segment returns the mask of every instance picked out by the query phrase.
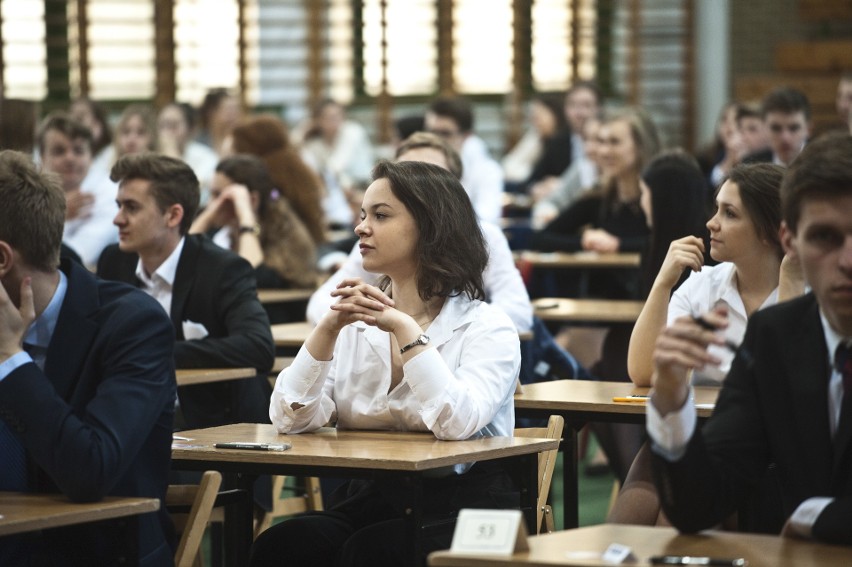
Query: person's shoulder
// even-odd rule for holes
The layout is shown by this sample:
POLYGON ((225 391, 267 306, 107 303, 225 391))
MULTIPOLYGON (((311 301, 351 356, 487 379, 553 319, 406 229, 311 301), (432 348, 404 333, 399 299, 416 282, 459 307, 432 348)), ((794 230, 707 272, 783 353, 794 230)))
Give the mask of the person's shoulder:
POLYGON ((818 304, 815 296, 811 291, 801 296, 769 306, 759 310, 752 314, 749 320, 750 324, 763 325, 770 327, 777 327, 779 323, 783 322, 799 326, 811 314, 815 315, 818 314, 818 304))
POLYGON ((516 333, 516 328, 510 317, 499 307, 481 300, 470 299, 466 294, 462 294, 449 298, 452 303, 452 307, 458 314, 460 319, 464 322, 471 322, 477 325, 496 328, 507 328, 516 333))
POLYGON ((63 263, 62 268, 68 278, 69 289, 81 302, 86 301, 76 294, 82 293, 84 297, 92 293, 96 294, 97 300, 96 307, 97 311, 96 318, 104 319, 115 315, 124 320, 131 320, 142 314, 156 319, 160 319, 168 326, 170 322, 169 318, 159 303, 146 293, 134 286, 124 282, 101 278, 91 273, 83 267, 69 261, 67 264, 63 263))
POLYGON ((210 238, 206 235, 202 234, 193 234, 186 236, 184 252, 197 255, 199 266, 206 266, 210 265, 225 266, 251 267, 249 263, 243 258, 234 252, 218 245, 210 238))
POLYGON ((115 279, 121 275, 121 272, 128 270, 135 271, 138 260, 138 254, 121 251, 118 244, 110 244, 102 251, 97 263, 97 272, 99 276, 109 279, 115 279))

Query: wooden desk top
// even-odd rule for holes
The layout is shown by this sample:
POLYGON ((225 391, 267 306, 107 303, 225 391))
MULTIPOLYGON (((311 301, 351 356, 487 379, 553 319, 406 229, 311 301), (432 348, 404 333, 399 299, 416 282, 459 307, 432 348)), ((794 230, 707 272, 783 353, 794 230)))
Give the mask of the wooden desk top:
POLYGON ((265 304, 284 303, 288 302, 305 301, 309 300, 315 290, 311 289, 258 289, 257 292, 260 303, 265 304))
MULTIPOLYGON (((271 329, 275 345, 278 347, 301 347, 314 327, 313 323, 305 322, 297 322, 293 323, 286 323, 271 325, 271 329)), ((530 331, 519 333, 519 340, 531 340, 534 334, 530 331)))
POLYGON ((383 431, 349 431, 324 428, 312 433, 285 435, 276 433, 271 424, 234 424, 224 426, 181 432, 181 436, 189 438, 191 447, 177 446, 172 449, 172 459, 199 461, 240 462, 403 471, 424 471, 462 463, 528 454, 558 448, 558 440, 497 437, 460 441, 444 441, 436 439, 431 433, 418 433, 383 431), (250 450, 216 449, 213 445, 218 442, 236 442, 291 443, 293 448, 280 452, 270 452, 250 450))
POLYGON ((521 251, 514 254, 515 260, 528 263, 535 267, 564 268, 638 268, 640 264, 640 253, 601 253, 584 251, 578 252, 553 252, 521 251))
MULTIPOLYGON (((614 402, 612 398, 634 395, 646 395, 651 388, 638 388, 627 382, 615 382, 580 380, 559 380, 522 385, 522 394, 516 394, 514 400, 516 409, 535 409, 559 412, 566 411, 645 415, 645 405, 641 403, 628 403, 614 402)), ((695 398, 699 417, 709 417, 713 410, 708 405, 715 404, 719 392, 719 388, 705 387, 695 387, 695 398)))
POLYGON ((578 567, 595 567, 611 565, 602 561, 601 554, 612 542, 630 546, 638 561, 624 564, 640 567, 649 565, 649 557, 657 555, 701 556, 723 558, 746 558, 750 567, 792 567, 801 566, 840 567, 852 564, 852 547, 822 544, 803 540, 789 539, 765 535, 710 531, 695 535, 680 535, 672 528, 604 524, 529 537, 530 550, 507 557, 482 557, 455 555, 445 551, 431 553, 427 564, 432 567, 469 567, 492 566, 531 567, 567 565, 578 567))
POLYGON ((159 509, 160 502, 157 498, 117 497, 108 497, 101 501, 93 503, 75 503, 60 494, 43 494, 0 492, 0 536, 90 522, 152 512, 159 509))
POLYGON ((286 323, 272 325, 271 328, 275 346, 300 348, 314 327, 312 323, 305 321, 304 322, 286 323))
POLYGON ((570 299, 566 298, 540 298, 533 301, 534 314, 544 321, 616 323, 629 322, 635 322, 641 312, 644 302, 635 300, 570 299))
POLYGON ((220 369, 182 369, 176 370, 176 380, 178 386, 183 386, 238 379, 242 379, 254 377, 258 372, 253 368, 222 368, 220 369))

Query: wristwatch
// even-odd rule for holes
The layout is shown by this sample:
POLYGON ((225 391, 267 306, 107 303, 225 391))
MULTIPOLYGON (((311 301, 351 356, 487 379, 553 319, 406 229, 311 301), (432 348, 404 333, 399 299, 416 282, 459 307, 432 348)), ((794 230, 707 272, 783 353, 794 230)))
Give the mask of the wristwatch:
POLYGON ((407 351, 416 346, 422 345, 426 345, 431 340, 426 334, 422 334, 412 342, 406 345, 400 349, 400 354, 404 354, 407 351))
POLYGON ((251 233, 256 236, 260 236, 261 229, 259 224, 255 223, 254 225, 250 226, 240 226, 238 232, 240 235, 246 233, 251 233))

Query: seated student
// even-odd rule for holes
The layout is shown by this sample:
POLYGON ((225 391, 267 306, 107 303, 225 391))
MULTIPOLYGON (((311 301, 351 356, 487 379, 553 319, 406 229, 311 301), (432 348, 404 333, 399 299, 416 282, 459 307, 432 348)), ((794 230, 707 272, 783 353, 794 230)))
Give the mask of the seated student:
POLYGON ((316 263, 316 248, 309 233, 288 202, 275 188, 263 162, 257 157, 249 155, 235 155, 219 161, 213 179, 210 204, 198 215, 189 230, 190 234, 206 233, 218 229, 212 240, 224 248, 232 250, 251 263, 255 270, 258 286, 262 288, 314 288, 317 282, 316 263))
MULTIPOLYGON (((672 241, 631 335, 628 353, 628 372, 634 383, 640 386, 650 386, 653 363, 648 355, 662 330, 677 318, 686 315, 697 316, 719 305, 726 306, 730 323, 725 333, 726 339, 736 344, 740 343, 749 317, 756 311, 779 301, 779 280, 782 269, 783 252, 778 234, 781 220, 779 189, 784 168, 771 164, 735 165, 728 179, 719 189, 716 196, 717 212, 706 224, 710 234, 710 256, 720 264, 713 266, 704 266, 705 242, 703 235, 691 235, 672 241), (692 270, 691 274, 672 295, 672 290, 681 278, 685 270, 692 270)), ((719 385, 730 367, 734 354, 722 347, 714 347, 710 350, 723 362, 717 367, 701 369, 694 373, 693 380, 697 385, 719 385)))
POLYGON ((195 126, 195 114, 192 106, 185 103, 172 102, 161 108, 157 117, 157 147, 159 152, 183 160, 192 168, 199 180, 202 192, 201 203, 207 203, 215 168, 218 161, 218 156, 210 147, 191 139, 195 126))
POLYGON ((171 316, 177 340, 174 351, 176 368, 254 367, 259 374, 253 379, 179 387, 178 395, 185 428, 199 428, 238 422, 266 422, 270 390, 267 375, 274 361, 274 349, 268 317, 257 298, 254 274, 250 264, 232 252, 221 248, 202 235, 186 235, 199 203, 199 182, 189 166, 177 159, 153 154, 125 156, 112 169, 112 179, 119 184, 117 213, 114 220, 119 229, 119 244, 106 248, 98 264, 98 274, 105 278, 126 282, 139 287, 155 298, 171 316))
POLYGON ((502 168, 491 156, 485 142, 474 133, 474 114, 470 103, 466 99, 460 98, 441 97, 431 102, 425 114, 424 122, 426 130, 445 139, 460 156, 463 164, 463 174, 461 181, 480 219, 496 223, 502 215, 504 182, 502 168))
POLYGON ((701 324, 692 317, 681 317, 661 334, 654 351, 653 388, 647 410, 647 428, 653 444, 654 479, 666 515, 679 530, 691 533, 715 524, 741 506, 758 487, 770 463, 778 476, 777 498, 762 503, 763 524, 751 528, 764 532, 852 545, 852 367, 849 344, 852 337, 852 137, 844 135, 816 140, 807 146, 786 172, 781 188, 783 217, 782 242, 786 253, 799 262, 812 293, 754 313, 720 393, 713 414, 701 428, 697 427, 688 371, 718 364, 722 361, 707 348, 725 343, 720 331, 729 325, 726 309, 720 306, 702 315, 701 324))
POLYGON ((761 104, 761 113, 768 137, 769 148, 749 154, 743 158, 743 163, 754 163, 769 162, 784 166, 789 166, 802 150, 809 138, 811 123, 811 106, 806 94, 796 89, 788 87, 781 87, 771 91, 763 100, 761 104))
POLYGON ((64 113, 54 113, 47 116, 41 123, 38 134, 38 145, 44 169, 60 176, 66 200, 66 220, 63 235, 64 243, 77 254, 86 266, 94 266, 103 249, 117 240, 117 232, 111 221, 115 208, 114 199, 116 186, 107 178, 90 175, 92 160, 92 134, 84 125, 64 113))
MULTIPOLYGON (((175 381, 172 354, 174 338, 168 318, 156 302, 131 286, 99 280, 77 263, 59 259, 65 204, 64 192, 53 176, 40 173, 25 154, 7 151, 0 154, 0 298, 0 491, 60 493, 72 501, 95 501, 109 495, 163 498, 168 481, 175 396, 175 381)), ((0 565, 114 565, 130 563, 153 567, 172 564, 174 536, 168 513, 162 508, 157 512, 138 516, 138 550, 124 548, 119 522, 107 521, 0 538, 0 565)))
MULTIPOLYGON (((499 228, 491 223, 481 221, 480 225, 488 247, 489 259, 483 278, 487 301, 503 309, 515 324, 519 332, 529 331, 533 324, 532 307, 522 279, 515 265, 505 236, 499 228)), ((396 161, 420 161, 435 164, 448 170, 459 179, 462 168, 459 156, 448 142, 434 134, 420 132, 412 135, 397 148, 396 161)), ((357 242, 342 266, 312 295, 307 308, 307 320, 317 323, 335 301, 331 293, 342 280, 358 278, 371 283, 379 277, 364 270, 357 242)))
MULTIPOLYGON (((489 256, 469 198, 456 178, 444 169, 421 161, 378 164, 364 199, 360 223, 357 227, 365 269, 384 275, 377 288, 356 279, 344 281, 333 293, 339 300, 321 319, 292 364, 279 375, 269 410, 275 426, 282 433, 310 432, 336 418, 339 428, 433 432, 438 439, 455 440, 486 436, 512 436, 514 424, 513 391, 521 363, 517 329, 503 312, 483 302, 482 272, 489 256)), ((363 565, 400 565, 404 551, 405 532, 398 485, 389 481, 350 482, 347 498, 328 511, 298 516, 270 528, 256 540, 250 565, 363 565)), ((501 467, 481 462, 449 469, 446 476, 426 481, 426 513, 446 514, 464 507, 491 508, 513 506, 513 484, 501 467)), ((426 542, 424 553, 450 545, 450 528, 426 542)))

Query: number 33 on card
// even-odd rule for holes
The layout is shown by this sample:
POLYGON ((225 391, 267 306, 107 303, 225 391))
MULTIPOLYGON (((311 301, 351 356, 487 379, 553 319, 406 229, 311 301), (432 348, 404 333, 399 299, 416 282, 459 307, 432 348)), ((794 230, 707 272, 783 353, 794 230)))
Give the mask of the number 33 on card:
POLYGON ((527 532, 522 513, 517 510, 496 510, 462 509, 458 516, 450 551, 454 553, 465 554, 482 554, 508 556, 516 552, 528 550, 527 532))

